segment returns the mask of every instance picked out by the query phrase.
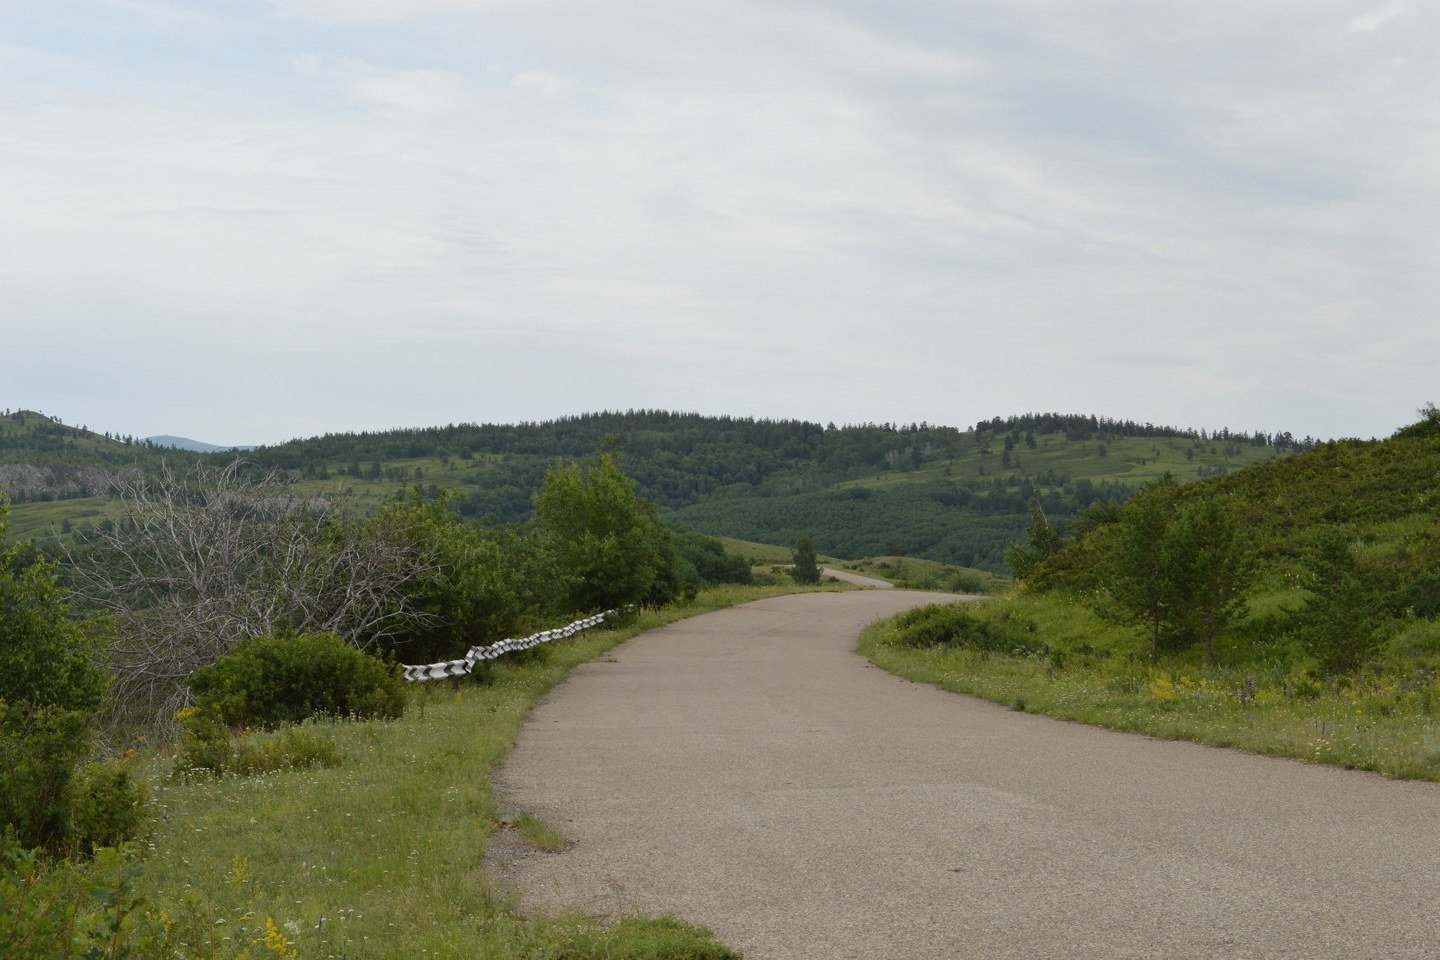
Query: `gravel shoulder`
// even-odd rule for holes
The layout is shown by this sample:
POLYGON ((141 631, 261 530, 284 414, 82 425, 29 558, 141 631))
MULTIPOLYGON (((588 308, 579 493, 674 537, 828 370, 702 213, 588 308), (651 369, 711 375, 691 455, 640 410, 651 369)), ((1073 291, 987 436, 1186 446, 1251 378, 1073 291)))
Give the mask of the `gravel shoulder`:
POLYGON ((708 614, 640 636, 577 671, 533 712, 498 782, 503 800, 561 827, 572 845, 555 855, 496 845, 491 868, 514 884, 528 907, 600 913, 673 913, 709 927, 752 960, 771 958, 1430 958, 1440 953, 1440 918, 1433 887, 1440 870, 1440 787, 1107 731, 1026 714, 892 677, 852 652, 859 629, 875 618, 953 596, 894 590, 785 596, 708 614))

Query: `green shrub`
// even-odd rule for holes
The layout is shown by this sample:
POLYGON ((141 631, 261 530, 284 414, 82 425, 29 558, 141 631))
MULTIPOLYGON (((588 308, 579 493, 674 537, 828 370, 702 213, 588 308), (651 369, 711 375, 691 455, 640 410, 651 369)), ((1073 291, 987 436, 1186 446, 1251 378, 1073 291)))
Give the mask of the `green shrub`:
POLYGON ((948 589, 955 593, 981 594, 986 592, 986 581, 980 574, 966 571, 957 571, 949 577, 948 589))
POLYGON ((1433 574, 1423 574, 1406 583, 1389 597, 1387 605, 1398 614, 1410 613, 1420 618, 1433 619, 1440 617, 1440 577, 1433 574))
POLYGON ((72 946, 75 913, 73 888, 77 886, 69 871, 55 871, 34 851, 16 842, 12 834, 0 832, 0 957, 39 957, 64 956, 72 946))
POLYGON ((139 837, 144 820, 145 806, 149 796, 146 785, 132 777, 128 765, 116 762, 92 764, 82 769, 76 781, 71 808, 73 838, 83 851, 92 852, 101 847, 115 847, 139 837))
MULTIPOLYGON (((86 756, 93 713, 101 703, 106 683, 100 655, 107 638, 99 624, 78 621, 61 591, 53 564, 37 560, 23 544, 0 549, 0 833, 12 829, 16 840, 25 847, 62 848, 68 839, 71 784, 74 767, 86 756)), ((8 510, 0 501, 0 546, 8 534, 8 510)))
POLYGON ((1326 528, 1316 536, 1316 558, 1311 562, 1310 581, 1311 596, 1304 606, 1289 616, 1291 630, 1324 674, 1336 675, 1354 672, 1368 661, 1384 642, 1377 611, 1378 605, 1346 535, 1337 529, 1326 528))
POLYGON ((936 647, 965 648, 1021 656, 1047 652, 1047 646, 1039 641, 1036 626, 1033 621, 1006 612, 991 621, 979 619, 963 603, 933 605, 912 609, 896 619, 895 643, 908 648, 931 648, 936 647))
POLYGON ((55 851, 68 841, 73 770, 88 753, 89 716, 85 712, 50 706, 32 710, 28 705, 0 702, 0 834, 8 828, 23 847, 44 847, 55 851))
POLYGON ((397 667, 349 646, 335 633, 314 634, 268 634, 245 640, 215 663, 192 673, 189 682, 200 710, 233 728, 252 726, 269 728, 321 715, 392 719, 401 715, 405 706, 405 688, 397 667))
POLYGON ((188 899, 161 909, 136 893, 143 871, 140 849, 133 844, 98 850, 94 860, 50 859, 16 844, 13 837, 0 833, 0 958, 44 958, 48 960, 83 960, 126 957, 130 960, 171 960, 178 957, 206 957, 215 960, 235 960, 253 955, 243 946, 228 950, 211 911, 188 899))
POLYGON ((280 771, 312 767, 333 768, 343 762, 344 756, 336 744, 309 725, 287 726, 272 734, 233 736, 213 715, 191 708, 182 712, 181 756, 176 766, 176 775, 183 777, 198 772, 218 776, 254 776, 280 771))
POLYGON ((671 538, 676 554, 688 561, 694 568, 702 584, 706 586, 725 584, 751 584, 751 569, 749 561, 743 557, 727 553, 722 543, 714 538, 690 531, 672 531, 671 538))

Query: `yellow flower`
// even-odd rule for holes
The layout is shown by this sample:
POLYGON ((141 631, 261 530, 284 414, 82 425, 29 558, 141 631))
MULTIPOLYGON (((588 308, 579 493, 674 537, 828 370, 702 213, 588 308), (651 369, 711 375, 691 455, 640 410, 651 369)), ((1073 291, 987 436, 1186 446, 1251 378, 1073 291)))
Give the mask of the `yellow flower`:
POLYGON ((262 944, 265 948, 284 960, 295 960, 298 956, 298 950, 294 948, 291 942, 279 929, 272 918, 267 917, 265 923, 265 933, 260 939, 252 942, 262 944))

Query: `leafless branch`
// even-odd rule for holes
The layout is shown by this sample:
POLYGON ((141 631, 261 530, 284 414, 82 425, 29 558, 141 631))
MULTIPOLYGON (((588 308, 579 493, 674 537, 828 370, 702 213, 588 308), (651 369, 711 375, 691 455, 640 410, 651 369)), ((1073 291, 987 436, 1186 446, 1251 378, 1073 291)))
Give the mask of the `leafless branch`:
POLYGON ((399 541, 360 522, 342 509, 341 496, 306 497, 272 474, 254 480, 246 475, 250 465, 238 460, 220 471, 200 465, 178 474, 166 466, 156 478, 123 478, 115 485, 124 509, 116 523, 97 527, 69 559, 76 590, 90 606, 114 615, 120 637, 111 653, 117 719, 164 724, 187 699, 186 679, 193 670, 212 662, 246 637, 277 630, 334 631, 363 649, 418 626, 427 616, 411 604, 409 586, 434 574, 437 562, 412 543, 399 541))

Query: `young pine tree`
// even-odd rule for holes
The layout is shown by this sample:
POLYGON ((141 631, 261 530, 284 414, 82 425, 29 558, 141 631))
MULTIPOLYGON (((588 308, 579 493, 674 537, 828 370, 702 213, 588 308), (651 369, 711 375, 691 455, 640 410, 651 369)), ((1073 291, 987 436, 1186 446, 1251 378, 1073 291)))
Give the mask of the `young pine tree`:
POLYGON ((809 537, 802 537, 797 543, 794 553, 794 559, 791 574, 796 583, 803 584, 815 584, 819 582, 821 574, 818 564, 816 552, 809 537))
POLYGON ((1311 566, 1309 587, 1312 595, 1308 603, 1292 617, 1292 627, 1307 651, 1314 657, 1323 673, 1338 674, 1354 671, 1373 655, 1380 643, 1376 620, 1378 612, 1374 597, 1368 588, 1345 535, 1337 530, 1325 530, 1319 538, 1317 554, 1311 566))
POLYGON ((1123 509, 1119 523, 1119 539, 1113 554, 1108 586, 1112 598, 1120 610, 1122 619, 1145 627, 1150 637, 1152 661, 1158 660, 1176 605, 1176 590, 1171 552, 1166 547, 1178 488, 1169 473, 1131 499, 1123 509))
POLYGON ((1244 607, 1245 592, 1252 566, 1249 554, 1238 524, 1224 504, 1213 497, 1194 502, 1180 512, 1167 536, 1165 559, 1168 569, 1166 578, 1174 589, 1172 610, 1177 644, 1203 643, 1207 662, 1216 663, 1216 640, 1234 621, 1244 607))

